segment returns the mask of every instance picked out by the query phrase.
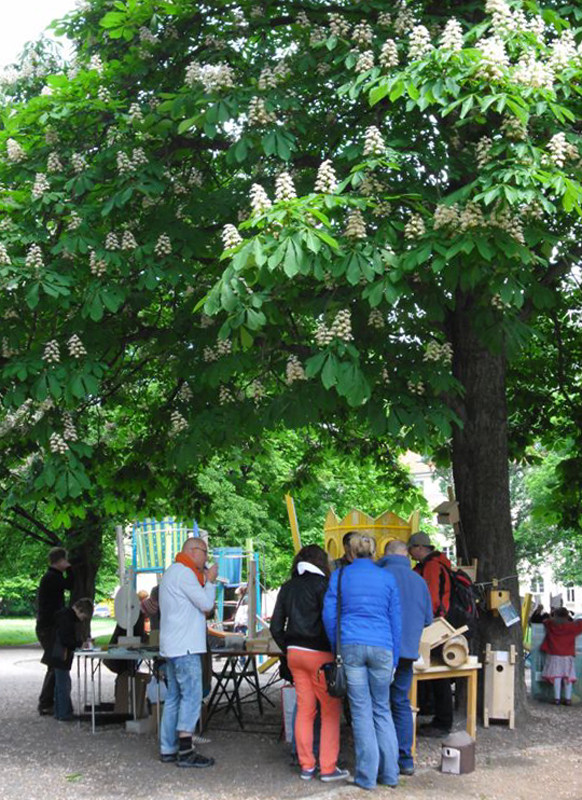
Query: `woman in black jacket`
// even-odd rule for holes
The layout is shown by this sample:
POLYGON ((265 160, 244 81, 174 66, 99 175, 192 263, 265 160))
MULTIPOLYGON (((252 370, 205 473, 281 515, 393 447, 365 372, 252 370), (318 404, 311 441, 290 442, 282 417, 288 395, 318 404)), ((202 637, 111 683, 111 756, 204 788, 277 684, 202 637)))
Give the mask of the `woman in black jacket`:
POLYGON ((339 751, 341 702, 327 693, 325 679, 321 669, 322 665, 334 659, 322 621, 323 601, 329 578, 329 564, 327 554, 318 545, 310 545, 302 548, 295 558, 292 567, 291 579, 281 587, 270 624, 270 630, 277 644, 286 655, 295 686, 297 697, 297 713, 295 727, 295 735, 302 779, 309 780, 315 776, 316 762, 313 750, 313 733, 318 701, 321 709, 320 778, 324 782, 346 779, 350 772, 336 768, 339 751))

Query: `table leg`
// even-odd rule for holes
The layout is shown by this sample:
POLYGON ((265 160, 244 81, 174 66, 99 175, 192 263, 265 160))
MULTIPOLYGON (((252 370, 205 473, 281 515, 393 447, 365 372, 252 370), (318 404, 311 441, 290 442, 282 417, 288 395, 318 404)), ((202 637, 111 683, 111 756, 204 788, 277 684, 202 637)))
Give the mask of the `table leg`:
POLYGON ((81 718, 82 714, 81 701, 81 686, 80 663, 80 658, 81 657, 77 656, 77 707, 79 718, 78 723, 81 728, 81 718))
POLYGON ((412 755, 415 755, 416 749, 416 716, 413 711, 417 708, 417 694, 418 690, 417 679, 417 675, 413 674, 409 695, 409 699, 411 707, 413 714, 413 738, 411 751, 412 755))
POLYGON ((96 666, 93 664, 91 664, 91 714, 92 734, 94 735, 96 730, 95 717, 95 672, 96 666))
POLYGON ((477 669, 470 671, 467 675, 468 686, 467 697, 467 731, 472 738, 476 739, 476 724, 477 702, 477 669))

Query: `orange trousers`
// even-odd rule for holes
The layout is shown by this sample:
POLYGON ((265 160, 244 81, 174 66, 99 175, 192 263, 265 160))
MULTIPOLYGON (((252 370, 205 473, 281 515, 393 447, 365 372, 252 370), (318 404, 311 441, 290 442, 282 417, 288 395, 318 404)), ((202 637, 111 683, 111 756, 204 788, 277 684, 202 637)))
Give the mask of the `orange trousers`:
POLYGON ((287 653, 288 664, 293 677, 297 698, 297 712, 295 728, 295 734, 298 757, 301 768, 309 770, 315 767, 316 763, 313 751, 313 732, 318 700, 321 708, 321 735, 319 755, 321 773, 327 774, 335 770, 339 753, 340 733, 341 700, 331 697, 327 692, 325 678, 320 669, 323 664, 333 660, 333 655, 329 652, 296 650, 291 647, 287 653))

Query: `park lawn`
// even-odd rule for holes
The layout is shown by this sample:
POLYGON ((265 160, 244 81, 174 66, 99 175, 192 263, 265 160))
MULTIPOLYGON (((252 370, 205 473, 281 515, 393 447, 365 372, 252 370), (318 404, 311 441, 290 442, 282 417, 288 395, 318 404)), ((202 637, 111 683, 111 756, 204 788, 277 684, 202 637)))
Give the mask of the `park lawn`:
MULTIPOLYGON (((37 643, 35 632, 35 618, 0 618, 0 647, 35 644, 37 643)), ((99 646, 107 643, 112 633, 115 626, 115 620, 106 618, 99 618, 92 621, 91 626, 91 630, 93 637, 95 637, 99 646)))

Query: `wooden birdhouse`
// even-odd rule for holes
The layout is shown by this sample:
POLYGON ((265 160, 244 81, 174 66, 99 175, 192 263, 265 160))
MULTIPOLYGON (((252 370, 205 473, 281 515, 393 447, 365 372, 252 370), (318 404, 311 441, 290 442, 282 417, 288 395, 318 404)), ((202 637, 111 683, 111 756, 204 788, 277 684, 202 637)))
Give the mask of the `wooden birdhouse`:
POLYGON ((441 766, 441 772, 452 774, 466 774, 474 771, 475 767, 475 740, 465 731, 458 731, 447 736, 442 743, 441 766))
POLYGON ((432 512, 437 514, 437 520, 439 524, 448 524, 453 525, 460 522, 459 504, 455 499, 442 502, 432 512))
POLYGON ((484 664, 484 702, 483 706, 484 726, 488 728, 490 719, 505 720, 509 722, 509 728, 514 728, 515 721, 514 716, 514 691, 516 652, 515 645, 511 645, 509 652, 505 651, 493 651, 489 642, 486 646, 484 664))

